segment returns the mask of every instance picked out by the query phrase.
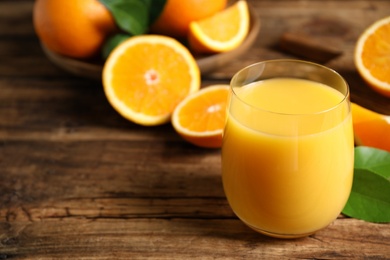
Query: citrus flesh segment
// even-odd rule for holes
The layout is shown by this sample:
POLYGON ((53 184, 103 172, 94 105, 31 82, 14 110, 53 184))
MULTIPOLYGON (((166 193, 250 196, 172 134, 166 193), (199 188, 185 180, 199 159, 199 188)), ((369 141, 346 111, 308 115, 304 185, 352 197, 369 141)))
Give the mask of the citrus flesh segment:
POLYGON ((115 48, 108 58, 104 66, 103 73, 103 83, 106 96, 112 106, 124 117, 136 123, 143 125, 156 125, 168 122, 173 111, 177 104, 188 95, 196 91, 200 88, 200 74, 198 66, 195 60, 186 47, 173 38, 157 35, 144 35, 140 36, 134 36, 125 41, 115 48))
POLYGON ((240 0, 233 5, 217 13, 210 17, 197 21, 192 22, 190 25, 190 30, 188 39, 190 48, 196 52, 224 52, 232 50, 238 47, 245 39, 249 31, 250 20, 248 7, 246 1, 240 0))
POLYGON ((355 52, 355 63, 358 71, 364 80, 376 91, 383 95, 390 97, 390 21, 390 17, 386 17, 376 22, 367 28, 358 39, 355 52))
POLYGON ((203 88, 195 93, 190 95, 181 102, 175 109, 172 116, 172 124, 175 129, 184 139, 193 144, 198 146, 212 148, 219 148, 222 144, 222 133, 226 118, 226 111, 229 93, 229 85, 213 85, 203 88))
POLYGON ((390 129, 390 117, 388 116, 382 115, 360 106, 354 103, 351 103, 353 122, 354 133, 355 141, 356 145, 362 145, 376 148, 386 150, 390 152, 390 137, 389 133, 390 129))

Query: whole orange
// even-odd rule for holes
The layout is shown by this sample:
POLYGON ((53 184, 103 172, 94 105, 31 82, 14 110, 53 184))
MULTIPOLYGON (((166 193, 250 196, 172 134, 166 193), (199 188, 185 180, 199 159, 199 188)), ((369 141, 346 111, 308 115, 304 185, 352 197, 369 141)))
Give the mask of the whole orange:
POLYGON ((101 3, 97 0, 36 0, 33 11, 33 21, 35 30, 42 43, 49 49, 60 54, 75 58, 90 58, 98 53, 106 38, 117 29, 114 19, 108 9, 101 3))
POLYGON ((167 0, 167 1, 161 14, 157 19, 151 26, 151 31, 154 33, 162 34, 178 38, 182 38, 187 36, 189 29, 189 24, 193 21, 199 20, 205 18, 214 14, 219 11, 223 10, 226 6, 228 0, 167 0))

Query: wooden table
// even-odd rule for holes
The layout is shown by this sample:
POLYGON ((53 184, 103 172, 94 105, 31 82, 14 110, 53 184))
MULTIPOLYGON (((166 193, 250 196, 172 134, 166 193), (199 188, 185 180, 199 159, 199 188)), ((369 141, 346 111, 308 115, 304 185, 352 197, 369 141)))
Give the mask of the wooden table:
MULTIPOLYGON (((220 151, 197 148, 183 141, 169 124, 156 127, 141 127, 126 120, 116 113, 106 100, 101 82, 73 76, 53 65, 45 56, 32 27, 32 0, 1 0, 0 5, 0 259, 233 259, 283 259, 288 258, 311 259, 390 259, 390 224, 376 224, 341 216, 325 229, 305 238, 293 240, 282 240, 265 237, 251 230, 235 217, 226 201, 221 182, 220 151)), ((202 86, 218 83, 228 83, 231 77, 238 69, 257 61, 284 57, 298 58, 278 48, 280 38, 286 31, 294 31, 320 19, 339 24, 342 55, 324 63, 340 72, 350 84, 352 101, 379 112, 390 114, 390 99, 380 96, 367 87, 354 68, 353 50, 356 39, 363 29, 374 21, 390 14, 390 0, 355 1, 341 0, 294 1, 251 0, 251 6, 261 18, 262 26, 260 35, 251 49, 240 58, 202 78, 202 86)))

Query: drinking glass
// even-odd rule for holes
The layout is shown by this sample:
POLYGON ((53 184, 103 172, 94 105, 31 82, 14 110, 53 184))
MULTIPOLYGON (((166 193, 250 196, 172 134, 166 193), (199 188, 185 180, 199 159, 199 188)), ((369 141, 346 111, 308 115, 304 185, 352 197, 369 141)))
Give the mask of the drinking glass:
POLYGON ((226 122, 223 134, 222 155, 222 178, 225 194, 234 213, 249 227, 265 235, 282 238, 294 238, 307 236, 329 225, 340 213, 345 205, 351 190, 353 175, 354 145, 348 83, 334 70, 318 64, 297 60, 270 60, 251 65, 237 72, 231 80, 231 90, 226 122))

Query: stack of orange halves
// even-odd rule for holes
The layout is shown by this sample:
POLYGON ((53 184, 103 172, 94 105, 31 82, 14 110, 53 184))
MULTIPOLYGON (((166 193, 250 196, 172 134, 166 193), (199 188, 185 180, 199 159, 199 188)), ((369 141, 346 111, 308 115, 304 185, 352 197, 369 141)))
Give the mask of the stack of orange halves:
MULTIPOLYGON (((245 39, 249 30, 249 11, 246 1, 240 0, 227 7, 227 0, 139 0, 139 5, 150 4, 150 9, 158 2, 162 10, 149 25, 146 32, 132 35, 114 47, 105 61, 103 71, 103 85, 109 103, 125 118, 138 124, 151 126, 166 123, 172 120, 175 129, 187 140, 197 145, 209 147, 220 147, 228 89, 227 85, 208 87, 200 90, 201 82, 200 72, 193 53, 211 53, 226 52, 237 48, 245 39), (179 106, 181 111, 171 115, 179 106)), ((119 8, 121 3, 125 5, 127 0, 110 1, 102 0, 36 0, 34 8, 34 28, 43 45, 50 50, 63 55, 79 59, 89 59, 99 54, 108 38, 123 31, 115 14, 115 8, 119 8), (107 2, 116 2, 117 6, 109 6, 107 2)), ((135 16, 141 16, 139 11, 135 16)))

